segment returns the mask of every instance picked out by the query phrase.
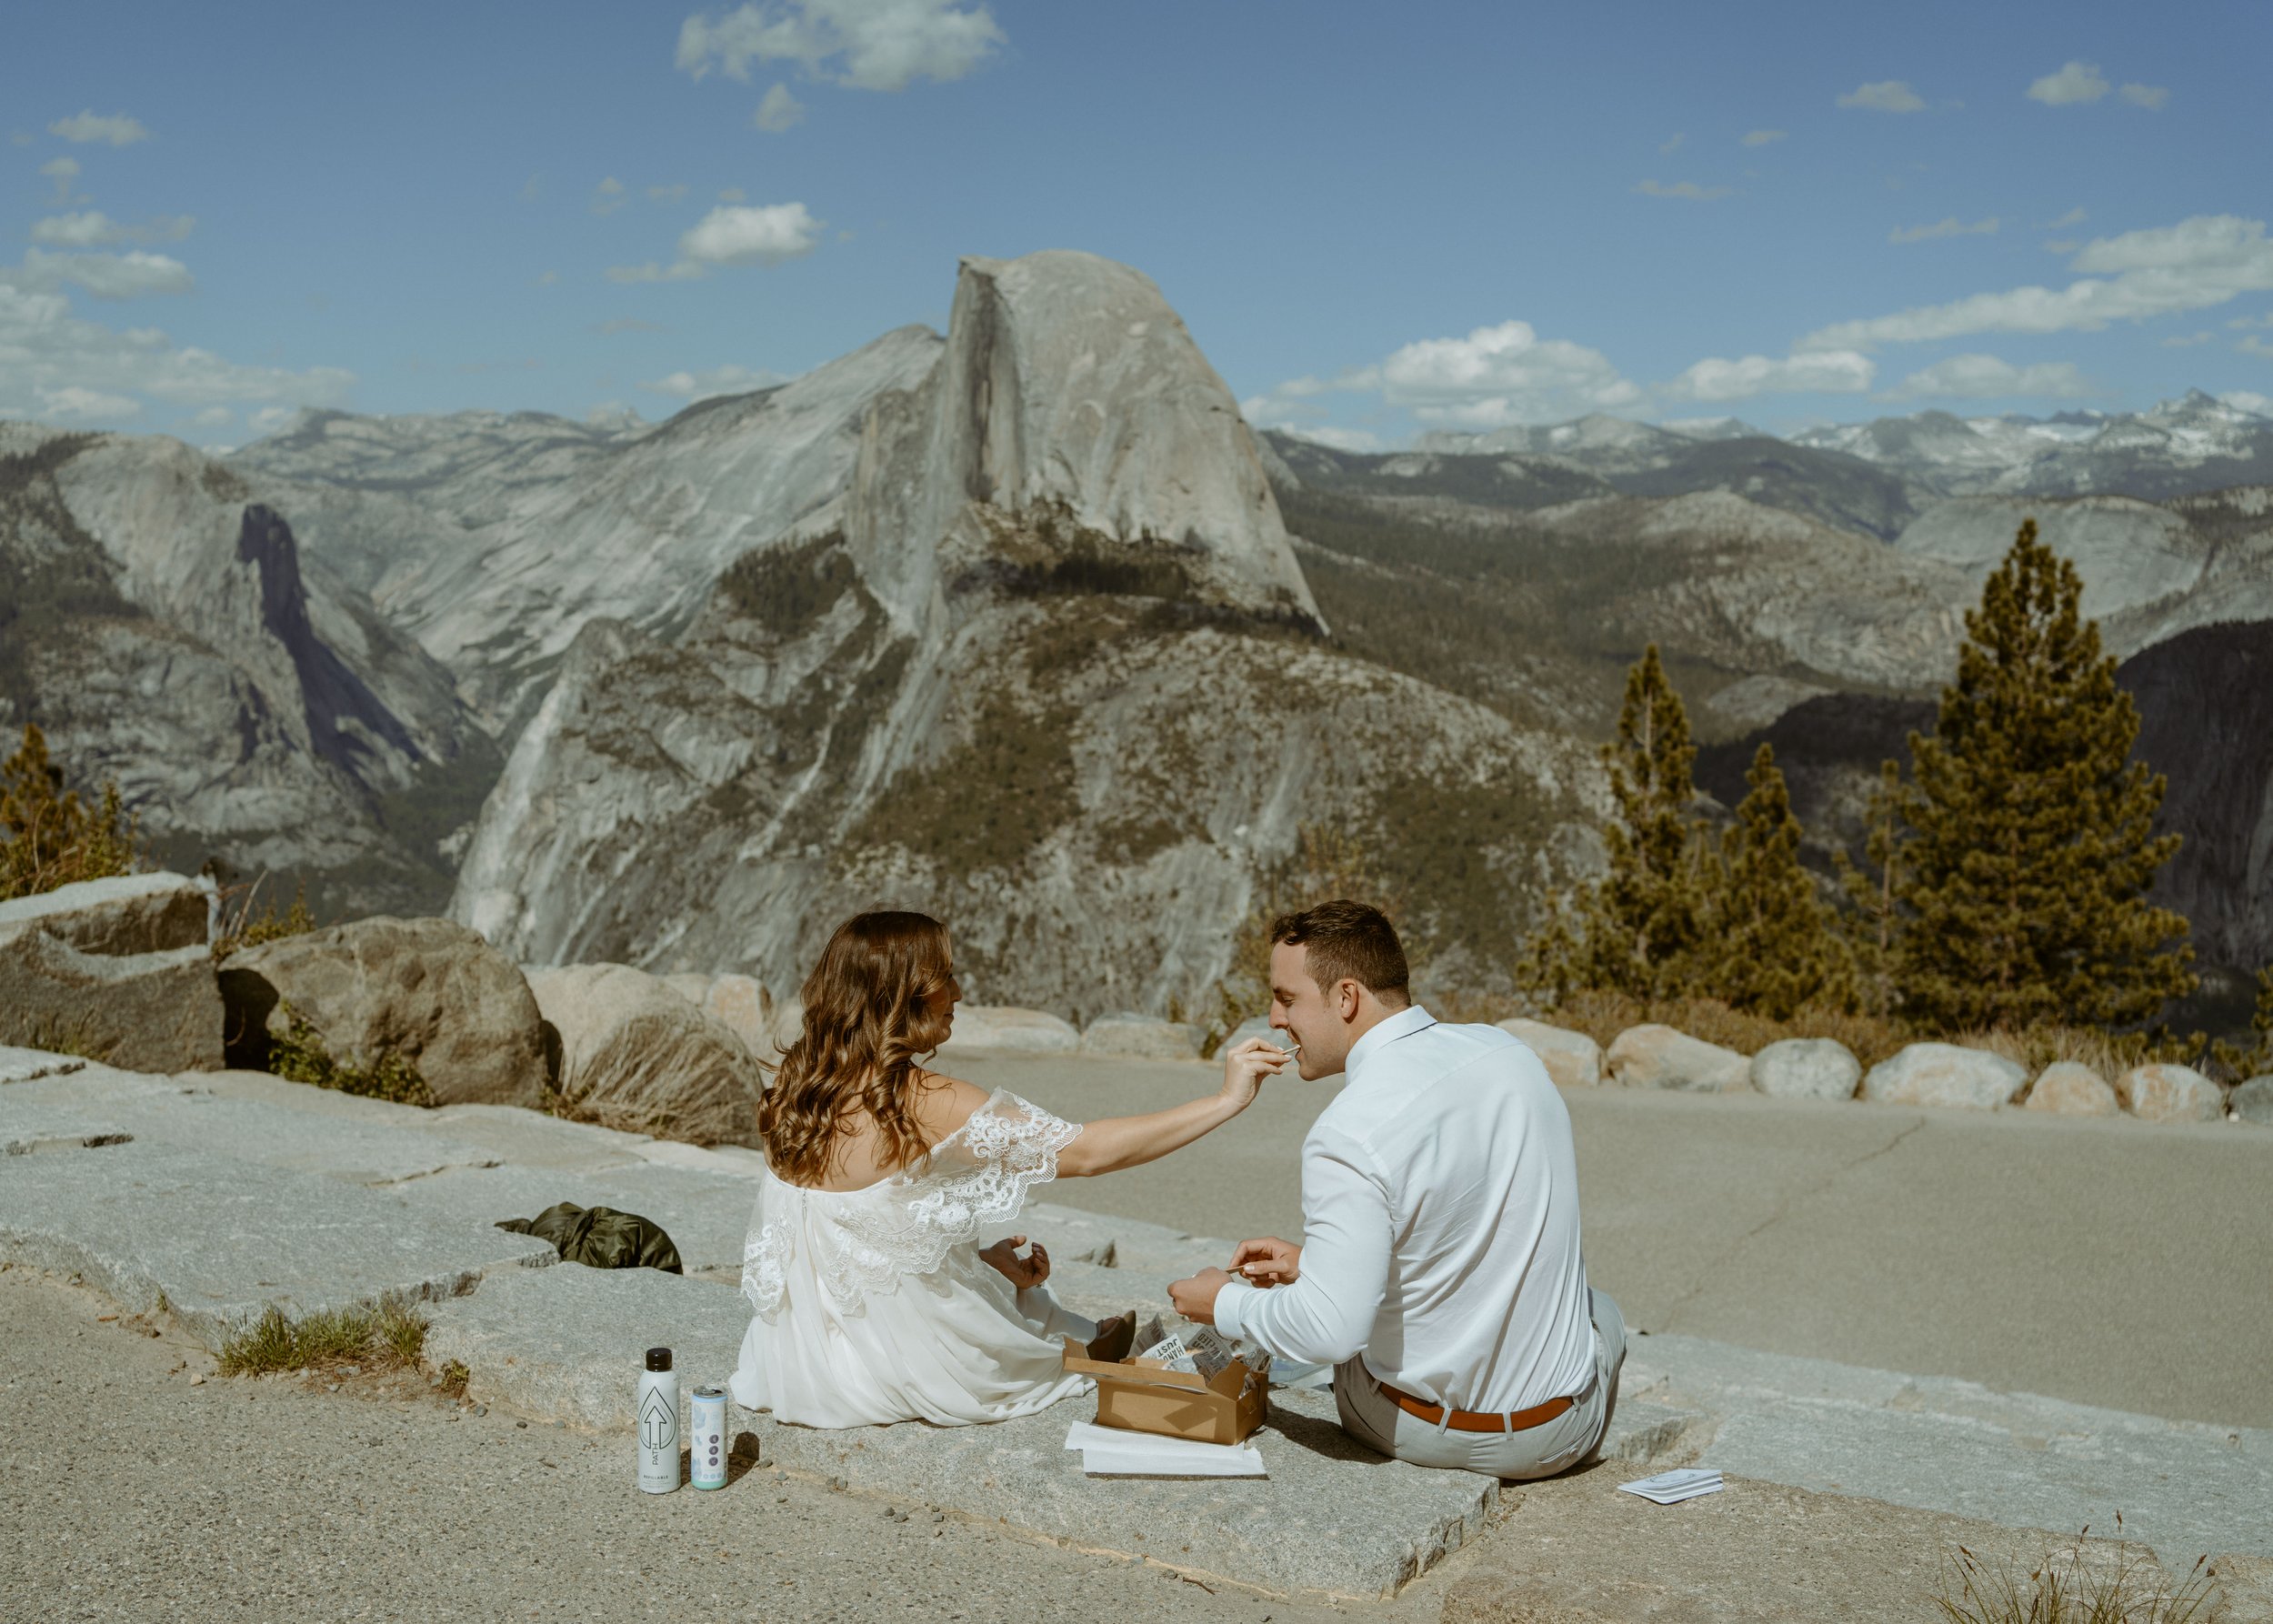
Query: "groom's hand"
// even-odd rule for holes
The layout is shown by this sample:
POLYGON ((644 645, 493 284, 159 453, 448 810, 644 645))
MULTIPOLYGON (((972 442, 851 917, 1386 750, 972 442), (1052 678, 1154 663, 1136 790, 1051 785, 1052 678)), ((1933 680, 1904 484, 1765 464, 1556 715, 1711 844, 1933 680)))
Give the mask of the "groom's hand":
POLYGON ((1193 1321, 1212 1326, 1215 1322, 1215 1304, 1221 1288, 1231 1282, 1232 1277, 1222 1269, 1209 1268, 1188 1278, 1174 1282, 1167 1288, 1172 1306, 1178 1314, 1193 1321))
POLYGON ((1277 1238, 1264 1238, 1239 1242, 1230 1265, 1233 1273, 1261 1288, 1291 1283, 1299 1278, 1301 1248, 1277 1238))

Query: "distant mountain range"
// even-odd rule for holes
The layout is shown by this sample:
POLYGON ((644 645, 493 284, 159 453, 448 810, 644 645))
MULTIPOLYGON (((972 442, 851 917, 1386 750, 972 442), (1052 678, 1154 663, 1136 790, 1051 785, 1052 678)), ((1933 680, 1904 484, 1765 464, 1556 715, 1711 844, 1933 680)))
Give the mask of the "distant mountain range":
POLYGON ((82 778, 117 777, 172 861, 203 854, 310 877, 319 908, 451 910, 530 962, 610 957, 666 969, 744 967, 785 986, 846 909, 887 899, 954 919, 976 996, 1079 1012, 1200 1006, 1261 879, 1312 821, 1363 834, 1430 954, 1430 986, 1494 987, 1546 885, 1598 861, 1599 766, 1626 667, 1646 642, 1661 644, 1707 746, 1739 753, 1760 730, 1787 747, 1819 839, 1844 837, 1859 778, 1950 672, 1967 610, 2025 516, 2081 569, 2088 607, 2143 689, 2149 758, 2175 775, 2169 820, 2189 837, 2167 893, 2201 914, 2200 949, 2230 965, 2273 954, 2273 896, 2255 854, 2273 841, 2273 785, 2247 741, 2273 701, 2250 623, 2273 624, 2273 421, 2198 395, 2137 415, 1963 420, 1934 413, 1777 439, 1733 419, 1657 426, 1598 416, 1364 456, 1248 426, 1175 313, 1139 273, 1081 254, 964 262, 948 333, 905 326, 784 386, 704 401, 654 426, 495 412, 388 418, 322 412, 218 460, 166 439, 0 426, 0 722, 37 718, 82 778), (2218 750, 2187 746, 2195 710, 2218 750))

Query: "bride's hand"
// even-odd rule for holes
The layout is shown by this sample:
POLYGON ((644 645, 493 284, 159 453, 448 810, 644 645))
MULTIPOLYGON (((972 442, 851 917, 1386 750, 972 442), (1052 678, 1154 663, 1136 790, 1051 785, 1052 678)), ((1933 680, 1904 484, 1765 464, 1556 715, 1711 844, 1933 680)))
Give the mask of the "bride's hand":
POLYGON ((1049 1278, 1050 1265, 1045 1247, 1038 1240, 1031 1248, 1031 1256, 1021 1258, 1016 1249, 1026 1244, 1025 1236, 1012 1236, 980 1250, 980 1258, 1001 1274, 1016 1288, 1023 1289, 1042 1284, 1049 1278))
POLYGON ((1225 1079, 1220 1095, 1234 1104, 1236 1109, 1243 1110, 1257 1096, 1263 1078, 1275 1075, 1292 1058, 1289 1053, 1259 1038, 1247 1039, 1225 1052, 1225 1079))

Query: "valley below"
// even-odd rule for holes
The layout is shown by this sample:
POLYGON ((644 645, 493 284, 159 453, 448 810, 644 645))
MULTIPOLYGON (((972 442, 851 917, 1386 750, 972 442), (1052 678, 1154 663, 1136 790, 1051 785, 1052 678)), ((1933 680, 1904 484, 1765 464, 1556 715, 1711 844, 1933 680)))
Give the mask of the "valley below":
POLYGON ((962 262, 946 333, 906 326, 782 386, 701 401, 659 426, 586 425, 536 414, 374 418, 325 411, 218 458, 166 440, 0 424, 0 721, 38 723, 78 786, 116 780, 154 856, 307 896, 319 917, 446 911, 526 964, 618 961, 664 972, 738 970, 793 988, 829 928, 862 906, 913 906, 949 920, 971 997, 1089 1019, 1116 1009, 1180 1015, 1208 1007, 1242 922, 1297 866, 1306 829, 1356 841, 1420 950, 1424 997, 1500 999, 1545 892, 1599 863, 1600 765, 1627 666, 1654 641, 1690 708, 1711 814, 1733 805, 1756 742, 1774 743, 1819 869, 1859 840, 1862 797, 1951 674, 1968 609, 2024 517, 2071 561, 2145 721, 2137 753, 2169 779, 2163 821, 2187 837, 2157 897, 2188 916, 2204 964, 2243 972, 2272 957, 2273 422, 2199 395, 2125 416, 1966 421, 1933 412, 1781 440, 1732 421, 1670 429, 1601 417, 1361 456, 1249 426, 1179 318, 1141 273, 1087 255, 962 262))

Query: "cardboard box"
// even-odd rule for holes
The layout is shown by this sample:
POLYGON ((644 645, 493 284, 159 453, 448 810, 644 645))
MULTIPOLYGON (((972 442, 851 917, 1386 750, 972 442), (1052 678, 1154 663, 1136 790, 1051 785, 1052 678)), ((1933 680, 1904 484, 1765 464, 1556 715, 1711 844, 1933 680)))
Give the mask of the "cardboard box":
POLYGON ((1267 1414, 1267 1379, 1236 1358, 1210 1381, 1200 1375, 1170 1369, 1156 1361, 1131 1358, 1118 1362, 1091 1359, 1083 1345, 1069 1338, 1064 1344, 1063 1368, 1093 1377, 1096 1387, 1098 1425, 1222 1445, 1239 1445, 1261 1427, 1267 1414))

